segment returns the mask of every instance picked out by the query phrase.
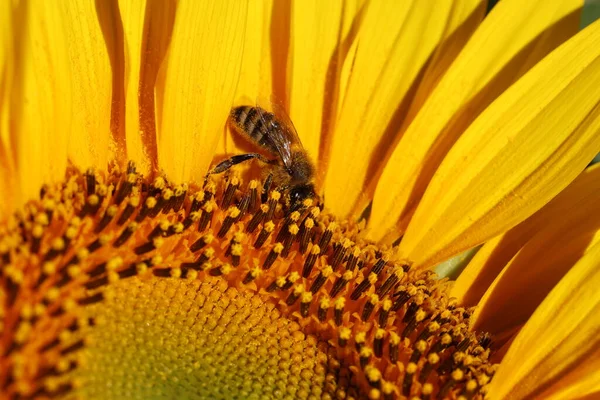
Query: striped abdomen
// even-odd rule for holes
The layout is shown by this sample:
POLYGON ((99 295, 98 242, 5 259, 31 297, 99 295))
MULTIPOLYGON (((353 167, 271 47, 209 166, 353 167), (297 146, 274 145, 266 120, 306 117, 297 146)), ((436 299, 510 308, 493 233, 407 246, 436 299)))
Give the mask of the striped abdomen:
POLYGON ((269 139, 269 135, 271 135, 281 126, 276 120, 274 114, 267 111, 259 107, 247 106, 241 106, 231 109, 230 119, 235 128, 250 141, 259 145, 276 154, 277 150, 269 139))

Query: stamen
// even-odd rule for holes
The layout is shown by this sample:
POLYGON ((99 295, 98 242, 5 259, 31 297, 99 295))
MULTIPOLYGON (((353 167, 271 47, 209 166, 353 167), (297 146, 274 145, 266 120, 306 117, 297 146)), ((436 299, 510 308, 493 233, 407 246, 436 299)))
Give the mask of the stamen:
POLYGON ((303 254, 307 251, 309 242, 311 235, 312 230, 314 226, 314 220, 311 218, 306 218, 302 226, 302 229, 300 233, 299 249, 301 254, 303 254))
POLYGON ((227 211, 227 215, 217 235, 219 238, 223 238, 225 235, 229 230, 239 215, 241 211, 235 206, 231 206, 227 211))
POLYGON ((316 245, 313 245, 310 255, 306 258, 306 260, 304 264, 302 275, 306 279, 310 274, 312 270, 317 259, 321 252, 320 247, 316 245))
POLYGON ((326 229, 321 237, 319 244, 319 247, 322 251, 324 253, 327 251, 330 241, 333 235, 334 230, 337 228, 337 224, 335 222, 331 222, 326 229))
POLYGON ((263 264, 263 268, 264 270, 268 270, 272 266, 274 262, 281 253, 282 252, 284 247, 281 243, 276 243, 268 255, 263 264))
POLYGON ((250 221, 247 225, 246 228, 246 232, 249 233, 253 233, 258 226, 262 221, 266 215, 269 209, 268 205, 263 204, 259 208, 255 213, 250 221))
POLYGON ((348 282, 353 278, 353 273, 351 270, 344 272, 344 274, 340 277, 338 279, 334 284, 330 292, 330 296, 333 298, 337 296, 345 287, 348 282))
POLYGON ((123 211, 117 222, 119 226, 123 225, 127 220, 129 220, 134 211, 138 207, 140 202, 140 197, 137 195, 133 195, 135 196, 131 196, 129 200, 127 205, 123 211))
POLYGON ((238 177, 234 176, 228 183, 225 191, 223 195, 221 205, 221 209, 226 209, 230 206, 233 199, 234 193, 238 190, 240 186, 240 182, 238 177))
POLYGON ((262 229, 257 238, 254 244, 254 248, 257 249, 261 248, 267 239, 273 231, 275 228, 275 224, 271 221, 269 221, 264 224, 262 229))
POLYGON ((199 221, 198 230, 200 232, 204 231, 209 225, 212 219, 213 213, 217 206, 214 201, 211 200, 206 202, 202 209, 202 214, 199 221))
POLYGON ((137 229, 138 228, 138 224, 132 221, 117 239, 113 244, 113 247, 118 247, 124 244, 132 235, 137 229))
POLYGON ((377 276, 375 273, 371 273, 367 276, 369 277, 364 278, 362 282, 358 285, 352 293, 350 297, 351 300, 356 300, 376 282, 377 282, 377 276))
POLYGON ((314 294, 320 290, 320 289, 331 275, 333 274, 333 270, 331 266, 326 266, 326 267, 322 269, 317 277, 313 282, 312 287, 311 285, 310 291, 314 294))

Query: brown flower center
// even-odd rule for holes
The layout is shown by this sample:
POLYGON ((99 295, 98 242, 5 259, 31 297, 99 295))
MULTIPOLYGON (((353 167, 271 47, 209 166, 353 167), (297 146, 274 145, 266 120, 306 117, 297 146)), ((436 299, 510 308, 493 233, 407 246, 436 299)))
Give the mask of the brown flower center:
POLYGON ((252 397, 393 398, 419 396, 423 398, 481 398, 496 368, 488 362, 490 338, 468 330, 470 310, 459 307, 447 296, 446 283, 427 271, 413 271, 407 261, 398 259, 393 249, 379 247, 362 239, 359 224, 339 220, 307 201, 300 210, 287 214, 282 192, 263 193, 255 179, 244 185, 239 177, 218 178, 199 187, 169 184, 162 176, 151 182, 137 174, 131 164, 125 173, 114 167, 108 174, 70 170, 64 184, 43 188, 40 200, 32 202, 0 228, 1 299, 0 386, 9 397, 51 395, 75 391, 88 397, 143 396, 161 392, 184 396, 195 392, 213 398, 252 397), (170 383, 166 392, 157 376, 170 383))

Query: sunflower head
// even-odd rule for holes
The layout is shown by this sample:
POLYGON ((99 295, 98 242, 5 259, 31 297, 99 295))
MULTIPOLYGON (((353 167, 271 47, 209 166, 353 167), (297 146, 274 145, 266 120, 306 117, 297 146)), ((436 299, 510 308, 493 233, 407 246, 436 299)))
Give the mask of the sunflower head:
POLYGON ((597 366, 598 298, 599 223, 592 216, 598 201, 598 167, 581 172, 600 149, 600 26, 597 22, 576 35, 582 1, 561 2, 504 0, 487 15, 484 1, 441 2, 431 9, 418 2, 228 2, 166 1, 31 3, 25 0, 0 4, 0 392, 7 398, 113 398, 464 399, 592 396, 599 388, 590 383, 597 366), (436 264, 482 244, 457 283, 433 273, 436 264), (276 99, 267 111, 261 105, 237 106, 241 100, 266 96, 276 99))

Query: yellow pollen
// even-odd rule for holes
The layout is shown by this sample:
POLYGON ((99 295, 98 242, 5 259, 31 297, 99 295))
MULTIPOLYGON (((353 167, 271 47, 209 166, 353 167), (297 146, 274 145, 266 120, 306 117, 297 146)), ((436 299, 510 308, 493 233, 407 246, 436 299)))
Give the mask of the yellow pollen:
POLYGON ((51 245, 52 249, 57 250, 57 251, 60 250, 64 249, 65 245, 65 243, 63 239, 61 238, 57 238, 53 240, 51 245))
POLYGON ((304 223, 304 224, 306 228, 311 229, 315 226, 314 221, 312 218, 307 218, 304 223))
POLYGON ((374 367, 370 366, 366 366, 365 369, 365 373, 367 377, 370 382, 376 382, 380 381, 382 377, 381 372, 380 370, 374 367))
POLYGON ((313 245, 312 249, 311 250, 311 254, 316 255, 320 254, 320 247, 317 245, 313 245))
POLYGON ((275 190, 273 190, 270 194, 270 199, 277 201, 280 199, 281 195, 281 193, 275 190))
POLYGON ((477 388, 477 381, 473 379, 472 379, 467 382, 465 387, 468 392, 474 392, 477 388))
POLYGON ((174 278, 180 278, 182 273, 181 269, 179 268, 172 268, 170 271, 170 276, 174 278))
POLYGON ((366 340, 366 332, 362 331, 356 333, 354 339, 356 343, 364 343, 366 340))
POLYGON ((238 243, 239 244, 233 244, 231 247, 231 254, 236 256, 240 256, 242 255, 243 247, 242 245, 238 243))
POLYGON ((313 219, 317 219, 320 215, 321 210, 317 207, 313 207, 310 212, 310 216, 311 215, 313 219))
POLYGON ((115 270, 123 265, 123 261, 121 257, 117 256, 109 260, 106 265, 106 269, 109 270, 115 270))
POLYGON ((412 362, 409 362, 406 368, 406 373, 411 375, 415 373, 417 370, 417 364, 412 362))
POLYGON ((71 278, 75 278, 79 276, 81 272, 81 267, 77 265, 72 265, 67 268, 67 272, 68 274, 71 278))
POLYGON ((298 272, 292 272, 289 277, 290 282, 295 282, 300 279, 301 276, 300 275, 298 272))
POLYGON ((451 374, 452 378, 456 381, 461 381, 464 377, 464 373, 462 370, 456 369, 451 374))
POLYGON ((282 252, 284 248, 283 244, 279 243, 276 243, 273 248, 273 252, 278 254, 282 252))
POLYGON ((99 196, 95 194, 93 194, 89 196, 87 200, 88 204, 94 206, 98 204, 100 200, 99 196))
POLYGON ((415 348, 421 353, 425 352, 427 348, 427 344, 424 340, 420 340, 415 344, 415 348))
POLYGON ((164 241, 164 238, 160 237, 157 237, 152 240, 153 245, 155 248, 159 248, 163 245, 164 241))
POLYGON ((297 235, 299 231, 299 229, 298 225, 294 223, 295 224, 291 224, 288 229, 289 233, 291 233, 293 235, 297 235))
POLYGON ((267 232, 271 232, 275 229, 275 225, 272 221, 268 221, 267 224, 266 222, 263 229, 267 232))
POLYGON ((434 388, 432 384, 430 383, 425 383, 422 388, 422 392, 423 394, 428 396, 428 395, 432 394, 434 388))
POLYGON ((435 353, 430 353, 432 354, 429 354, 427 359, 429 363, 433 365, 438 363, 440 359, 439 357, 440 356, 435 353))
POLYGON ((153 182, 152 186, 157 189, 163 189, 166 183, 163 177, 157 177, 153 182))
POLYGON ((78 232, 78 226, 69 226, 65 232, 65 237, 69 239, 73 239, 76 235, 78 232))
POLYGON ((382 392, 387 395, 390 395, 396 392, 397 390, 394 384, 390 382, 386 381, 382 382, 382 392))
POLYGON ((229 208, 227 213, 230 218, 236 218, 239 216, 240 212, 239 208, 233 206, 229 208))
POLYGON ((50 275, 56 272, 56 264, 52 262, 45 262, 42 267, 42 270, 46 275, 50 275))
POLYGON ((146 207, 149 208, 153 208, 155 207, 157 202, 156 198, 152 197, 148 197, 145 202, 146 207))
POLYGON ((345 340, 349 340, 351 337, 352 333, 351 329, 350 329, 346 327, 342 327, 339 331, 339 337, 345 340))
POLYGON ((294 287, 294 294, 298 296, 300 296, 305 290, 304 285, 300 284, 294 287))
POLYGON ((139 275, 143 274, 148 271, 148 266, 147 264, 142 262, 143 263, 140 263, 136 264, 136 270, 139 275))
POLYGON ((303 292, 301 295, 301 302, 306 303, 308 303, 312 301, 313 296, 311 292, 303 292))

